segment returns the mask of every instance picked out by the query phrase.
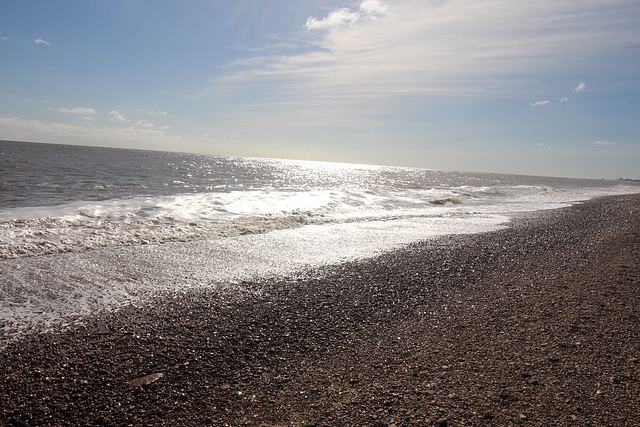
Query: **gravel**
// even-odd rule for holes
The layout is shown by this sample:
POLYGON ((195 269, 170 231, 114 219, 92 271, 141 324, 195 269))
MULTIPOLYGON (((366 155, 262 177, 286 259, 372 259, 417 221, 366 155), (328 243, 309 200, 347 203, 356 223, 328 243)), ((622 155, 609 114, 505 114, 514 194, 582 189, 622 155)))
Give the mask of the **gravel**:
POLYGON ((599 198, 572 207, 520 216, 506 230, 476 235, 452 236, 411 246, 373 259, 310 271, 301 276, 244 284, 249 293, 233 296, 203 290, 160 298, 145 308, 131 307, 89 319, 74 329, 26 337, 3 348, 0 363, 0 424, 9 426, 142 425, 199 425, 306 426, 365 425, 377 426, 432 425, 640 425, 640 195, 599 198))

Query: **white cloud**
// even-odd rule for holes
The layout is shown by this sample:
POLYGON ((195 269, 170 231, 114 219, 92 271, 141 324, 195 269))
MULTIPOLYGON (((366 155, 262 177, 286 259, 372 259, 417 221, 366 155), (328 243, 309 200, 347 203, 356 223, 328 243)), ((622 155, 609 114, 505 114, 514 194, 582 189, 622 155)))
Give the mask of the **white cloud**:
POLYGON ((550 101, 549 100, 545 100, 543 101, 539 101, 532 103, 528 104, 533 107, 534 107, 547 105, 550 101))
POLYGON ((85 116, 84 118, 83 116, 81 120, 86 121, 92 121, 94 120, 93 117, 85 116))
POLYGON ((383 16, 388 14, 389 10, 388 6, 381 1, 375 0, 366 0, 361 3, 360 7, 360 11, 368 15, 375 16, 383 16))
POLYGON ((332 12, 326 17, 320 20, 310 17, 307 19, 305 27, 309 30, 326 29, 346 24, 355 23, 360 19, 360 15, 358 12, 354 12, 347 8, 341 8, 332 12))
MULTIPOLYGON (((125 117, 125 115, 116 110, 113 110, 108 113, 112 116, 109 120, 110 122, 121 123, 127 123, 133 121, 125 117)), ((155 125, 145 120, 138 120, 133 124, 136 126, 148 128, 154 127, 155 125)), ((163 115, 163 113, 149 112, 151 114, 158 114, 163 115)))
POLYGON ((594 144, 599 145, 603 145, 608 146, 617 145, 619 144, 615 142, 605 141, 595 141, 594 144))
POLYGON ((151 123, 145 120, 138 120, 135 124, 135 125, 143 127, 148 127, 146 128, 154 127, 154 124, 151 123))
POLYGON ((50 43, 40 38, 36 39, 33 41, 37 44, 43 44, 47 46, 50 46, 50 43))
POLYGON ((583 92, 586 87, 585 83, 580 83, 577 87, 573 89, 576 92, 583 92))
POLYGON ((165 111, 161 112, 150 111, 152 112, 149 112, 149 114, 154 115, 165 115, 169 114, 165 111))
POLYGON ((559 102, 565 102, 569 101, 569 98, 568 97, 564 97, 560 99, 559 102))
POLYGON ((123 116, 124 115, 118 114, 114 114, 116 115, 112 115, 111 119, 108 120, 111 122, 115 122, 124 123, 132 121, 128 119, 123 116))
POLYGON ((324 18, 319 20, 310 16, 307 20, 305 27, 309 30, 328 29, 348 24, 354 24, 366 18, 376 18, 384 16, 388 14, 389 10, 388 6, 381 1, 377 0, 366 0, 361 3, 358 11, 353 11, 348 8, 343 8, 337 9, 330 13, 324 18))
POLYGON ((70 110, 65 108, 61 108, 57 111, 59 112, 75 114, 80 114, 84 115, 89 114, 97 114, 97 113, 94 108, 78 107, 70 110))

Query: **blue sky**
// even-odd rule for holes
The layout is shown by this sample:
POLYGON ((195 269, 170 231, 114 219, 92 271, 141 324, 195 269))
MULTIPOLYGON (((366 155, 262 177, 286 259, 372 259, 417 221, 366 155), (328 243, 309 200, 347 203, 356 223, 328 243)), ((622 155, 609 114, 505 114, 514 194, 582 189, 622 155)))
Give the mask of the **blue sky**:
POLYGON ((640 177, 640 3, 636 0, 538 0, 529 3, 510 0, 330 0, 86 1, 2 0, 0 8, 0 139, 95 145, 236 155, 399 165, 428 168, 596 178, 640 177))

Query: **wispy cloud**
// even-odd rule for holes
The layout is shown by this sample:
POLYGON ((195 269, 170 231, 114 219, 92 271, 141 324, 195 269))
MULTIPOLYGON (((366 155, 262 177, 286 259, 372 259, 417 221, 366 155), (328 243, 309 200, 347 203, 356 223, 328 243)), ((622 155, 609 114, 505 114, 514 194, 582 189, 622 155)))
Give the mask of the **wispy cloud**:
POLYGON ((187 151, 198 152, 207 152, 209 147, 205 145, 186 141, 179 137, 168 134, 165 129, 151 129, 132 126, 108 126, 102 127, 94 126, 90 123, 85 123, 81 125, 72 125, 56 122, 45 122, 38 120, 30 120, 19 117, 0 117, 0 127, 3 131, 2 137, 11 140, 43 141, 70 144, 68 143, 85 145, 90 144, 109 146, 118 146, 130 148, 140 148, 160 150, 171 150, 178 146, 187 151))
POLYGON ((544 101, 539 101, 532 103, 528 104, 533 107, 542 106, 549 104, 550 101, 548 100, 542 100, 544 101))
MULTIPOLYGON (((542 100, 544 101, 539 101, 528 104, 533 107, 541 106, 549 104, 552 101, 548 100, 542 100)), ((580 83, 577 87, 573 89, 573 91, 578 92, 582 92, 586 86, 586 84, 584 83, 580 83)), ((566 96, 559 99, 558 98, 554 98, 554 103, 556 100, 561 103, 568 102, 570 99, 566 96)))
POLYGON ((3 35, 0 31, 0 42, 6 42, 10 40, 16 42, 17 42, 17 38, 15 36, 11 35, 3 35))
POLYGON ((168 136, 164 130, 146 129, 135 127, 103 127, 71 125, 55 122, 45 122, 38 120, 29 120, 18 117, 0 117, 0 124, 8 137, 18 139, 27 137, 33 141, 34 136, 41 135, 49 140, 64 142, 72 141, 85 144, 89 140, 99 143, 107 142, 111 144, 119 142, 126 142, 136 147, 137 143, 149 142, 151 147, 157 148, 156 142, 170 142, 175 145, 181 138, 168 136))
POLYGON ((617 142, 605 141, 596 141, 592 144, 598 145, 611 146, 618 145, 618 143, 617 142))
POLYGON ((97 114, 97 113, 94 108, 78 107, 73 109, 62 108, 58 109, 58 112, 86 115, 89 114, 97 114))
POLYGON ((36 39, 33 41, 37 44, 42 44, 48 46, 50 46, 50 43, 40 38, 36 39))
POLYGON ((613 45, 628 46, 636 42, 636 22, 632 17, 640 13, 640 4, 633 0, 612 0, 605 4, 597 3, 559 2, 555 0, 541 0, 513 6, 510 0, 455 0, 428 2, 414 0, 370 1, 361 2, 359 9, 340 8, 321 18, 311 17, 306 21, 306 27, 310 35, 316 37, 315 49, 300 54, 246 58, 229 64, 229 73, 216 77, 210 92, 218 95, 220 91, 237 88, 255 96, 261 94, 261 87, 269 87, 269 96, 284 95, 298 96, 306 102, 329 100, 333 102, 369 102, 393 96, 468 95, 512 96, 514 88, 536 75, 547 75, 563 68, 567 57, 571 57, 574 64, 583 64, 605 52, 610 52, 613 45))

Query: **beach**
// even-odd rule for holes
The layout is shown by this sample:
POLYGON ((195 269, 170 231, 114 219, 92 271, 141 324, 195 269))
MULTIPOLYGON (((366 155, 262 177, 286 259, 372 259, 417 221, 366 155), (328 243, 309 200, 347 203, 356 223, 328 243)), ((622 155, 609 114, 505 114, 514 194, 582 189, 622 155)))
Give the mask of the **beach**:
POLYGON ((23 338, 0 351, 0 424, 5 425, 194 425, 316 426, 351 425, 395 426, 412 425, 639 425, 640 401, 640 195, 599 197, 567 208, 516 215, 506 229, 487 233, 447 236, 415 244, 374 258, 304 272, 299 276, 243 283, 244 292, 229 294, 201 289, 170 297, 160 297, 143 308, 131 306, 88 319, 83 326, 23 338))

